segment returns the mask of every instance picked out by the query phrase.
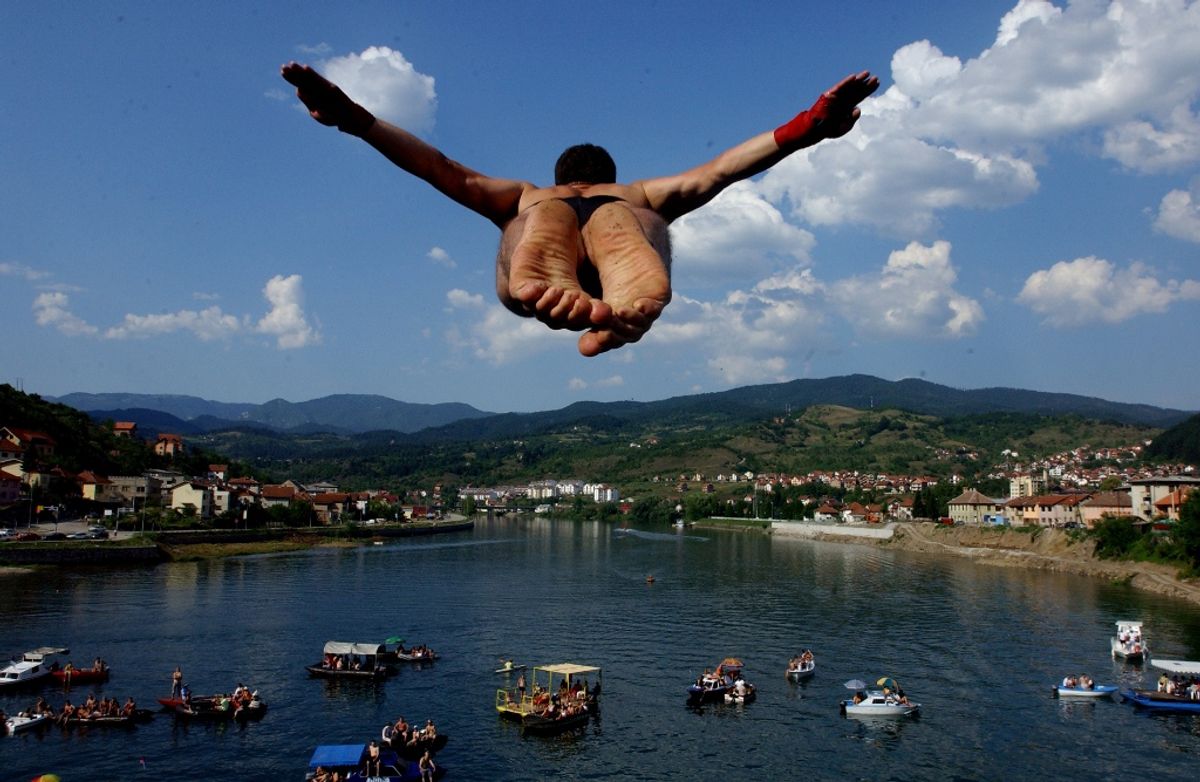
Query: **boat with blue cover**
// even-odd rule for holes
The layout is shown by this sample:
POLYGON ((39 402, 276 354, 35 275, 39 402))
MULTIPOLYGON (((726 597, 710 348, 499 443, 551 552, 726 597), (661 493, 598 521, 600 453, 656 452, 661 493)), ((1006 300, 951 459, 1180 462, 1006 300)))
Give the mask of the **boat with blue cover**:
MULTIPOLYGON (((390 748, 380 747, 380 773, 367 776, 368 744, 359 742, 351 744, 319 745, 314 751, 309 761, 305 779, 317 781, 327 779, 335 772, 346 782, 421 782, 421 773, 418 761, 405 760, 390 748)), ((445 768, 439 763, 435 763, 434 778, 439 780, 445 773, 445 768)))
POLYGON ((1140 708, 1156 711, 1200 714, 1200 661, 1161 659, 1153 659, 1150 664, 1164 672, 1162 681, 1166 682, 1169 674, 1173 691, 1159 690, 1140 690, 1132 689, 1121 692, 1123 699, 1140 708))

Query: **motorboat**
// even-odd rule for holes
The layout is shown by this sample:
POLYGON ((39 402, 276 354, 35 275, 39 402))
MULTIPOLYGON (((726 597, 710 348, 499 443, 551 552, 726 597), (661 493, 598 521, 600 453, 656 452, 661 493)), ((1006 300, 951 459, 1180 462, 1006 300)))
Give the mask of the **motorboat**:
MULTIPOLYGON (((1200 713, 1200 699, 1194 698, 1188 688, 1181 688, 1181 691, 1169 692, 1162 690, 1129 690, 1120 692, 1123 698, 1137 707, 1151 710, 1187 713, 1200 713)), ((1200 676, 1200 661, 1195 661, 1164 659, 1153 659, 1150 664, 1164 672, 1163 676, 1195 678, 1200 676)))
POLYGON ((839 702, 842 715, 865 717, 894 717, 915 715, 919 712, 920 704, 908 700, 893 678, 885 676, 878 680, 875 687, 868 687, 862 680, 856 679, 846 682, 844 686, 855 691, 853 698, 839 702))
POLYGON ((52 716, 48 714, 37 714, 33 715, 21 713, 16 715, 9 717, 4 721, 8 736, 14 736, 18 733, 30 731, 46 725, 52 720, 52 716))
POLYGON ((744 680, 739 679, 724 695, 724 702, 728 704, 744 704, 752 702, 756 699, 756 688, 751 684, 746 683, 744 680))
POLYGON ((919 703, 902 701, 893 694, 886 694, 881 690, 870 689, 859 693, 855 699, 843 700, 841 704, 841 712, 847 716, 891 717, 912 715, 918 712, 920 707, 919 703))
POLYGON ((267 710, 267 704, 256 697, 245 705, 235 706, 228 697, 217 698, 194 698, 185 703, 177 704, 169 707, 177 716, 188 720, 209 721, 260 720, 267 710))
MULTIPOLYGON (((410 761, 399 757, 395 751, 385 747, 379 747, 380 773, 368 777, 365 771, 368 757, 368 745, 364 743, 334 745, 318 745, 309 760, 306 779, 311 780, 319 771, 336 772, 347 782, 421 782, 421 774, 418 761, 410 761)), ((433 773, 434 779, 440 779, 445 773, 445 768, 438 762, 433 773)))
POLYGON ((719 702, 724 700, 726 693, 732 690, 735 682, 741 675, 744 665, 740 659, 730 657, 724 659, 716 667, 715 671, 706 670, 696 681, 688 687, 688 703, 694 705, 710 702, 719 702))
POLYGON ((790 680, 796 682, 805 680, 812 677, 815 672, 815 660, 811 651, 806 649, 789 661, 785 676, 790 680))
POLYGON ((0 670, 0 691, 14 690, 26 686, 42 683, 48 678, 59 664, 55 658, 69 653, 69 649, 60 647, 41 647, 24 653, 19 657, 12 660, 0 670))
POLYGON ((1116 622, 1117 632, 1110 640, 1111 652, 1114 659, 1122 659, 1128 662, 1142 662, 1149 658, 1149 648, 1142 632, 1142 622, 1125 620, 1116 622))
POLYGON ((385 644, 329 641, 324 645, 322 661, 305 667, 310 676, 324 678, 374 680, 386 678, 390 672, 386 661, 390 655, 385 644))
POLYGON ((135 709, 132 713, 93 717, 84 717, 74 716, 57 720, 63 728, 96 726, 101 727, 129 727, 151 721, 155 712, 148 709, 135 709))

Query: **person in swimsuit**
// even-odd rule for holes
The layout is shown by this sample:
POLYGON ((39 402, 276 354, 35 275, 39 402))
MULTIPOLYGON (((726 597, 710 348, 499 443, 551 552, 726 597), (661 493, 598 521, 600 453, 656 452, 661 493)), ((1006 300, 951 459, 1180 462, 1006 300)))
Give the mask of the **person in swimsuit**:
POLYGON ((819 97, 811 107, 772 131, 765 131, 680 174, 618 184, 615 163, 604 148, 587 143, 567 148, 555 164, 555 185, 541 188, 529 182, 486 176, 450 158, 406 130, 379 119, 306 64, 290 62, 280 70, 315 120, 366 141, 401 169, 419 177, 450 198, 490 220, 502 231, 496 265, 496 287, 499 300, 514 314, 536 318, 551 328, 582 331, 577 347, 584 356, 592 356, 640 340, 671 299, 669 223, 709 202, 727 186, 766 170, 795 151, 847 133, 861 115, 857 105, 879 87, 879 79, 865 71, 847 77, 819 97))

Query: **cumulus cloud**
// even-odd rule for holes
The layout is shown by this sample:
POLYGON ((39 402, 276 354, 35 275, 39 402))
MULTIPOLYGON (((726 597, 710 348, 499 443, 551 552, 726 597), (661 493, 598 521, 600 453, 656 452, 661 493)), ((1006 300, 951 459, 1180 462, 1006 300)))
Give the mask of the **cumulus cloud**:
POLYGON ((449 306, 454 309, 480 309, 484 307, 484 297, 480 294, 473 294, 461 289, 451 289, 446 295, 449 306))
POLYGON ((278 348, 291 349, 303 347, 320 342, 320 334, 308 323, 304 308, 304 297, 301 275, 294 274, 289 276, 276 275, 269 280, 262 291, 270 306, 269 312, 255 326, 257 332, 275 336, 278 348))
POLYGON ((28 282, 35 282, 48 276, 48 273, 28 266, 23 264, 11 262, 0 262, 0 276, 16 277, 24 280, 28 282))
POLYGON ((790 263, 809 261, 809 254, 815 243, 813 234, 787 223, 780 211, 746 183, 739 183, 728 188, 703 208, 682 217, 671 226, 672 252, 677 262, 675 276, 677 284, 696 284, 765 273, 774 259, 785 259, 790 263))
POLYGON ((576 377, 571 378, 567 384, 568 390, 575 391, 582 391, 587 389, 590 385, 599 388, 605 388, 620 387, 624 385, 624 378, 620 375, 614 375, 597 380, 590 384, 582 378, 576 377))
POLYGON ((1135 171, 1160 171, 1200 161, 1199 122, 1190 108, 1200 93, 1200 73, 1194 52, 1200 51, 1200 4, 1178 2, 1073 2, 1062 9, 1044 0, 1022 0, 1001 20, 994 44, 968 61, 946 55, 931 41, 916 41, 897 50, 891 62, 892 86, 863 103, 860 125, 848 136, 801 151, 767 173, 757 191, 773 202, 787 195, 796 216, 814 225, 867 224, 898 235, 935 231, 938 211, 953 208, 996 208, 1018 203, 1038 190, 1036 167, 1044 161, 1048 143, 1070 135, 1103 137, 1101 152, 1135 171))
POLYGON ((878 274, 851 277, 829 285, 830 301, 854 327, 860 333, 876 337, 909 338, 930 336, 959 337, 973 334, 984 318, 983 309, 977 301, 956 291, 957 274, 950 260, 950 243, 939 240, 928 247, 914 241, 903 249, 891 253, 886 264, 878 274))
POLYGON ((1183 166, 1200 160, 1200 119, 1186 106, 1180 106, 1173 110, 1159 128, 1149 122, 1139 120, 1120 124, 1107 130, 1104 136, 1103 152, 1105 156, 1115 159, 1128 168, 1146 173, 1172 172, 1183 166))
POLYGON ((318 68, 329 79, 340 86, 346 94, 375 114, 418 134, 428 133, 434 126, 437 103, 434 78, 418 72, 402 53, 384 46, 371 46, 360 53, 328 58, 318 63, 318 68))
POLYGON ((270 278, 262 292, 270 306, 268 313, 254 325, 249 317, 239 318, 215 306, 202 309, 181 309, 177 312, 146 314, 127 313, 120 323, 102 330, 71 312, 71 300, 61 291, 39 294, 34 301, 34 317, 38 325, 52 327, 71 337, 101 337, 105 339, 131 339, 153 337, 184 331, 205 342, 229 338, 244 332, 264 333, 276 337, 277 348, 301 348, 320 341, 320 334, 308 323, 304 310, 304 296, 299 275, 280 276, 270 278))
POLYGON ((224 313, 219 307, 213 306, 200 311, 186 310, 170 313, 144 315, 126 314, 122 323, 107 329, 104 334, 105 338, 119 340, 157 336, 178 331, 187 331, 203 341, 228 338, 243 328, 237 317, 224 313))
POLYGON ((1190 190, 1173 190, 1166 194, 1161 201, 1154 223, 1155 229, 1170 236, 1192 242, 1200 243, 1200 179, 1193 182, 1190 190))
POLYGON ((1143 313, 1163 313, 1176 301, 1200 299, 1200 281, 1192 280, 1179 281, 1172 279, 1162 282, 1154 276, 1154 270, 1140 263, 1134 263, 1122 270, 1106 260, 1090 256, 1069 261, 1058 262, 1048 269, 1035 272, 1027 278, 1017 300, 1044 317, 1043 322, 1060 327, 1077 326, 1094 322, 1118 323, 1143 313))
POLYGON ((435 263, 447 267, 445 268, 453 269, 457 267, 456 261, 442 248, 435 246, 427 253, 427 257, 435 263))
POLYGON ((38 295, 34 300, 32 307, 35 315, 35 320, 38 325, 55 328, 67 336, 92 336, 98 333, 98 329, 72 313, 69 308, 69 297, 63 292, 47 292, 38 295))

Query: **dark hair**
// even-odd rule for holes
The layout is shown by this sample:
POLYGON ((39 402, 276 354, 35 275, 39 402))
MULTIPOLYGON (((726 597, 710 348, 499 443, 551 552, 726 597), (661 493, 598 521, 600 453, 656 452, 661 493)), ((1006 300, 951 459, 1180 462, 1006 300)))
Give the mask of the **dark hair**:
POLYGON ((559 157, 555 165, 555 185, 561 185, 574 183, 595 184, 616 183, 616 165, 609 153, 602 147, 591 144, 579 144, 567 148, 559 157))

